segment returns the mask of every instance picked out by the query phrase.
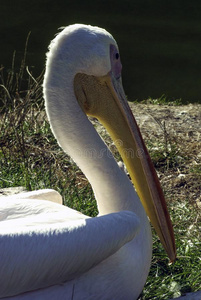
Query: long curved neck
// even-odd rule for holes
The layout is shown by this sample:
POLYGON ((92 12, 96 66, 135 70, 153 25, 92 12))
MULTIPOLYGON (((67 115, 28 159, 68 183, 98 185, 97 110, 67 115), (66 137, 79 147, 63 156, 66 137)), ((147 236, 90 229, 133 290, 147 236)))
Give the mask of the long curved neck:
POLYGON ((141 205, 132 185, 124 172, 118 166, 110 151, 97 133, 85 114, 80 107, 74 94, 74 88, 73 83, 75 74, 68 71, 68 79, 66 76, 66 71, 61 64, 53 62, 58 60, 56 58, 47 62, 47 69, 44 82, 44 93, 47 113, 51 126, 53 132, 59 144, 66 153, 70 155, 86 176, 91 184, 95 194, 100 214, 104 214, 124 210, 134 210, 137 214, 138 209, 142 210, 141 205))

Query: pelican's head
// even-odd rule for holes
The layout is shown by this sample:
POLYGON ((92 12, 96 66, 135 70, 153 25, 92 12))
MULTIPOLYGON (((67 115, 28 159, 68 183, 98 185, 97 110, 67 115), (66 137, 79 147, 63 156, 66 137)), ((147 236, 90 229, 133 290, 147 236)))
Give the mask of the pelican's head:
MULTIPOLYGON (((113 64, 113 68, 117 73, 118 78, 121 74, 121 65, 119 56, 119 52, 117 44, 112 35, 105 30, 98 27, 88 25, 74 24, 76 25, 71 25, 63 29, 61 33, 57 35, 50 45, 50 50, 47 55, 50 56, 58 55, 57 56, 56 62, 59 63, 59 59, 64 69, 68 70, 68 75, 72 69, 74 74, 81 73, 88 74, 86 75, 102 76, 106 75, 111 69, 111 63, 113 64), (117 60, 119 62, 116 64, 117 60)), ((49 61, 54 62, 51 58, 49 61)))
MULTIPOLYGON (((70 80, 74 86, 74 91, 78 102, 82 109, 87 115, 95 117, 105 126, 114 141, 120 153, 130 175, 134 185, 147 214, 156 230, 166 251, 171 261, 175 260, 176 253, 172 226, 161 187, 154 168, 136 122, 127 102, 122 85, 121 76, 121 71, 122 67, 120 59, 119 49, 115 40, 108 32, 101 28, 85 25, 76 24, 66 27, 53 41, 50 46, 51 50, 48 55, 57 55, 56 63, 61 65, 61 69, 70 71, 60 73, 65 74, 71 74, 70 80), (73 56, 73 60, 69 59, 73 56)), ((58 73, 54 80, 60 80, 58 73)), ((55 63, 52 58, 50 63, 55 63)))

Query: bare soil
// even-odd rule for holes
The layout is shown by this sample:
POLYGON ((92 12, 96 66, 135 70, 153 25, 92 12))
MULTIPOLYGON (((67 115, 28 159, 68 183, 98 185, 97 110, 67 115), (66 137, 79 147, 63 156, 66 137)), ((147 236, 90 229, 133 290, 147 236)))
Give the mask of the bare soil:
POLYGON ((166 200, 185 199, 195 204, 201 209, 201 105, 197 104, 192 104, 181 106, 158 105, 148 104, 137 104, 131 103, 130 105, 141 131, 143 136, 153 158, 155 153, 161 154, 162 149, 165 153, 166 152, 162 158, 161 164, 157 162, 155 166, 166 196, 166 200))

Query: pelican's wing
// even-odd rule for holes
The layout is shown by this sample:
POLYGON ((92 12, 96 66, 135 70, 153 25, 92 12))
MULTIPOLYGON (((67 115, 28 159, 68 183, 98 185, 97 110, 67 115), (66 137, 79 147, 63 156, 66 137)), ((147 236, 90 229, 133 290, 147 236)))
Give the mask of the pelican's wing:
POLYGON ((78 212, 64 206, 52 202, 32 199, 21 199, 13 197, 5 197, 0 199, 0 298, 10 296, 64 282, 72 279, 86 271, 114 253, 121 247, 134 237, 139 227, 139 222, 137 216, 131 212, 124 211, 94 218, 90 218, 83 215, 78 212))
POLYGON ((37 190, 26 192, 15 194, 10 196, 9 198, 20 199, 31 199, 46 200, 57 203, 62 204, 62 196, 56 191, 52 189, 40 189, 42 190, 37 190))

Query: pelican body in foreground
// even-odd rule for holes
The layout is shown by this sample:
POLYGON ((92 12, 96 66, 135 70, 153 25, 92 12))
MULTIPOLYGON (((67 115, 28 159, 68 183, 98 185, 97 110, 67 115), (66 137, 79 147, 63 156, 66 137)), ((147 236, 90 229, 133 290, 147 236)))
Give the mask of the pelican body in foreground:
POLYGON ((172 227, 158 179, 140 133, 125 97, 121 80, 121 62, 117 44, 113 37, 106 31, 97 27, 77 24, 66 27, 51 42, 48 54, 44 82, 44 93, 46 109, 51 128, 59 144, 73 159, 85 174, 92 186, 99 210, 99 217, 90 218, 61 204, 61 197, 54 191, 47 190, 37 191, 0 199, 0 299, 14 299, 81 299, 136 299, 142 290, 149 271, 152 253, 152 237, 147 213, 161 240, 170 260, 174 261, 176 254, 172 227), (133 182, 135 189, 125 173, 121 170, 107 147, 99 136, 86 115, 96 117, 108 130, 122 157, 133 182))

